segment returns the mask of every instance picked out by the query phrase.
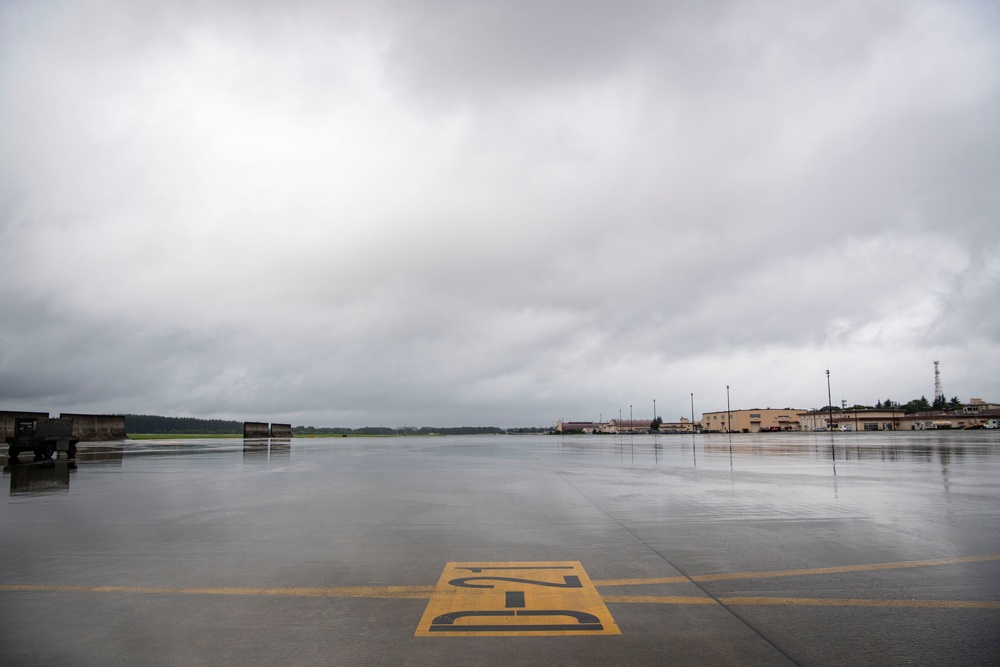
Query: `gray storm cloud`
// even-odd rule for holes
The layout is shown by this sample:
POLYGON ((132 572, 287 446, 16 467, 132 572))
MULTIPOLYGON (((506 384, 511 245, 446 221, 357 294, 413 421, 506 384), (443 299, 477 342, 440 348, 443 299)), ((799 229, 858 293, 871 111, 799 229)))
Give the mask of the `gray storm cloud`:
POLYGON ((848 401, 904 400, 932 392, 930 360, 941 359, 948 396, 1000 398, 1000 269, 997 261, 1000 166, 998 10, 986 3, 862 2, 819 7, 792 3, 530 3, 177 3, 158 7, 115 2, 9 3, 0 10, 0 409, 90 410, 273 419, 315 424, 543 424, 559 418, 591 418, 657 399, 661 414, 687 414, 690 391, 705 410, 718 408, 729 384, 743 406, 822 406, 827 366, 848 401))

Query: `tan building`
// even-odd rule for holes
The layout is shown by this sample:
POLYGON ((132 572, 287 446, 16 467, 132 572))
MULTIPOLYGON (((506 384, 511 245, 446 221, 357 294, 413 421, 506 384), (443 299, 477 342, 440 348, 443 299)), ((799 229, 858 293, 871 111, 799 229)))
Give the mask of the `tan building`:
POLYGON ((632 420, 624 419, 620 420, 616 419, 611 419, 607 424, 604 430, 607 432, 616 433, 632 432, 639 433, 645 433, 650 431, 650 427, 653 419, 636 419, 632 420))
MULTIPOLYGON (((975 412, 963 410, 922 412, 907 415, 900 409, 863 409, 859 410, 843 409, 834 409, 832 414, 833 430, 845 431, 925 430, 982 428, 993 418, 1000 414, 1000 410, 981 407, 988 404, 981 403, 975 412)), ((829 410, 821 409, 800 414, 801 429, 805 431, 829 430, 831 418, 829 410)))
POLYGON ((972 397, 962 410, 967 414, 977 414, 983 411, 997 410, 1000 409, 1000 404, 986 402, 982 398, 972 397))
POLYGON ((664 433, 686 433, 697 432, 700 428, 700 424, 697 422, 692 423, 687 417, 680 417, 679 422, 662 422, 659 428, 659 432, 664 433))
POLYGON ((756 408, 747 410, 737 410, 703 413, 701 421, 702 432, 711 433, 739 432, 754 433, 762 431, 800 431, 800 422, 799 415, 805 411, 801 409, 786 408, 782 409, 762 409, 756 408))
POLYGON ((996 423, 996 419, 1000 416, 1000 410, 994 409, 982 409, 975 413, 968 414, 963 411, 942 411, 922 412, 904 416, 900 418, 900 429, 905 430, 927 430, 950 429, 982 428, 988 425, 991 419, 996 423))
MULTIPOLYGON (((832 413, 832 430, 847 431, 870 431, 899 430, 904 416, 902 409, 864 409, 860 410, 844 409, 835 409, 832 413)), ((828 408, 806 412, 799 414, 800 429, 804 431, 816 431, 831 430, 831 413, 828 408)))

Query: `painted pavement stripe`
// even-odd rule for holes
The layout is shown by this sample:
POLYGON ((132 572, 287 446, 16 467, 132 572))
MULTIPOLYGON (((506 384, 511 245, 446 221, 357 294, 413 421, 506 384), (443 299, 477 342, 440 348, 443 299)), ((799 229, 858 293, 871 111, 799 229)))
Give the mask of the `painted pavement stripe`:
POLYGON ((447 562, 414 633, 416 637, 501 636, 550 636, 621 635, 620 629, 579 561, 536 562, 447 562))
MULTIPOLYGON (((430 599, 434 587, 424 586, 356 587, 336 588, 193 588, 106 586, 80 586, 1 584, 0 592, 121 593, 169 594, 186 595, 284 596, 293 597, 327 597, 389 599, 430 599)), ((1000 609, 1000 601, 923 600, 805 598, 723 597, 720 602, 731 605, 824 606, 1000 609)), ((678 596, 626 596, 602 595, 602 600, 607 603, 643 604, 702 605, 718 604, 714 599, 706 597, 678 596)))
POLYGON ((133 593, 187 595, 277 596, 300 597, 386 598, 393 599, 429 599, 434 591, 434 586, 370 586, 319 588, 311 587, 277 588, 205 587, 182 587, 98 586, 4 584, 0 584, 0 591, 17 592, 108 593, 133 593))
POLYGON ((709 605, 722 604, 736 606, 742 605, 753 606, 821 606, 922 608, 935 608, 1000 609, 1000 601, 883 599, 862 599, 759 597, 721 597, 718 601, 707 597, 660 596, 602 596, 606 603, 646 604, 689 605, 709 605))
MULTIPOLYGON (((263 587, 179 587, 0 584, 0 592, 119 593, 141 593, 146 594, 317 597, 392 599, 431 599, 436 586, 295 587, 289 588, 263 587)), ((1000 560, 999 554, 941 559, 806 569, 716 574, 654 578, 602 580, 590 582, 593 586, 604 588, 610 587, 685 583, 691 581, 719 581, 816 575, 901 569, 994 561, 1000 560)), ((740 598, 719 598, 724 604, 897 607, 973 608, 991 609, 1000 608, 1000 601, 986 601, 825 599, 827 598, 777 598, 744 597, 740 598)), ((678 604, 717 604, 712 598, 681 596, 628 596, 602 595, 603 601, 613 603, 678 604)), ((572 569, 570 565, 562 569, 572 569)))
POLYGON ((877 607, 932 608, 967 608, 1000 609, 1000 601, 924 600, 884 599, 839 599, 817 598, 780 598, 758 597, 736 597, 728 598, 724 597, 719 600, 726 605, 772 605, 877 607))
POLYGON ((901 569, 981 562, 1000 560, 1000 553, 991 555, 975 556, 931 560, 868 564, 820 568, 732 573, 726 573, 658 578, 603 580, 594 581, 595 586, 604 587, 682 583, 690 581, 700 582, 802 576, 901 569))

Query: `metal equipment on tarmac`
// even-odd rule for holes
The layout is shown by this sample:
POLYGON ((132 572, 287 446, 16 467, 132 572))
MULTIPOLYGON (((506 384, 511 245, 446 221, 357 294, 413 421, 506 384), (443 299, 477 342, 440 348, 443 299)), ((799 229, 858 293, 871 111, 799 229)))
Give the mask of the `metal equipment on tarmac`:
POLYGON ((56 452, 65 452, 67 457, 71 459, 75 458, 80 438, 72 433, 72 419, 20 417, 15 420, 15 435, 6 437, 6 442, 9 446, 8 455, 10 459, 16 459, 21 452, 32 451, 36 460, 49 460, 56 452))

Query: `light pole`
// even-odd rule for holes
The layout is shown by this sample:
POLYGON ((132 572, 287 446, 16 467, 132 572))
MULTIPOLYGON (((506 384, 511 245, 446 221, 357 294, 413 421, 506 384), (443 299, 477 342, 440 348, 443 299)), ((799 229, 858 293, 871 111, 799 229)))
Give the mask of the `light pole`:
POLYGON ((732 432, 731 416, 730 399, 730 388, 728 384, 727 387, 727 432, 732 432))
POLYGON ((630 420, 629 429, 630 433, 632 432, 633 428, 633 417, 632 406, 630 403, 630 420))
POLYGON ((828 398, 829 420, 829 427, 830 431, 833 431, 833 419, 832 396, 830 386, 830 370, 827 368, 826 372, 828 387, 828 398))
POLYGON ((691 405, 691 428, 693 434, 695 431, 694 420, 693 397, 693 391, 690 395, 691 405))

